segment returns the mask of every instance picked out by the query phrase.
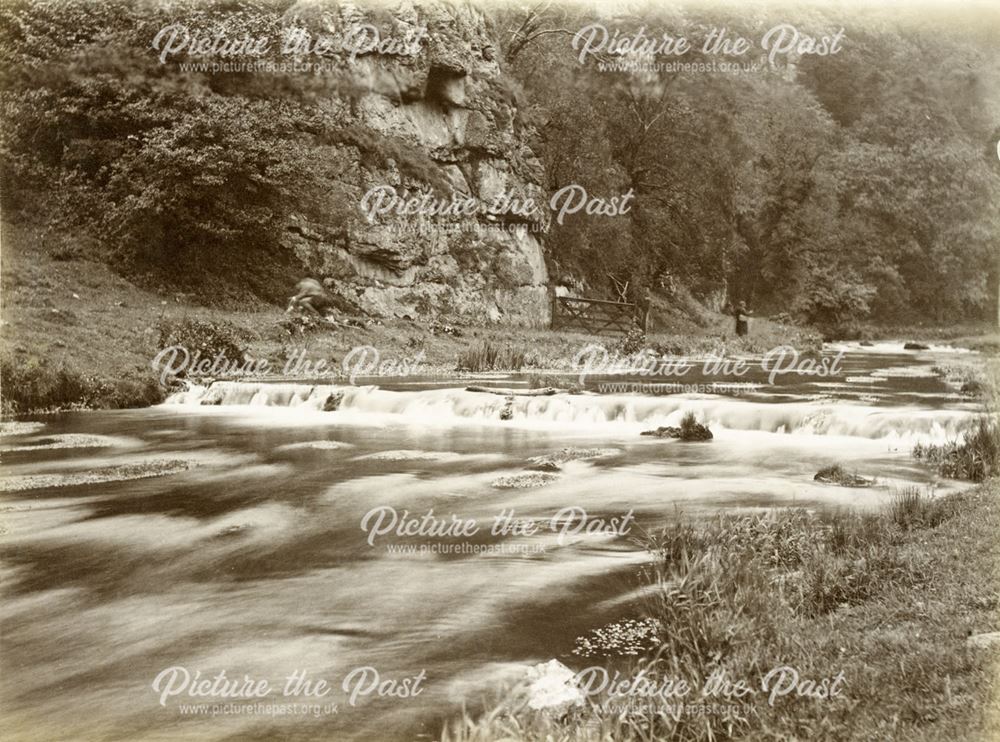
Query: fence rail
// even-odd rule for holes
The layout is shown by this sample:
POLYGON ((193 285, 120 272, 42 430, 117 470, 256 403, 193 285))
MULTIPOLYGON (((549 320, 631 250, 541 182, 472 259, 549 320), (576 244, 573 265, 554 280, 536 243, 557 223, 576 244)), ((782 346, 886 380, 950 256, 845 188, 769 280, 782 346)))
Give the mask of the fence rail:
POLYGON ((626 334, 637 324, 646 332, 646 315, 639 312, 637 305, 629 303, 570 297, 553 297, 551 329, 572 330, 594 334, 626 334))

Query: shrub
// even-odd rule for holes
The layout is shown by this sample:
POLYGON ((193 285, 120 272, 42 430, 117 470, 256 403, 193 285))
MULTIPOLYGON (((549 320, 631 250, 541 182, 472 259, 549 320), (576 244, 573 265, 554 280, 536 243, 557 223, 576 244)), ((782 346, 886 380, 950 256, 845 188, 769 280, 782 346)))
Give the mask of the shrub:
POLYGON ((102 378, 91 374, 85 374, 65 365, 52 366, 46 360, 32 357, 19 364, 9 357, 0 360, 0 407, 4 416, 9 416, 77 407, 114 409, 146 406, 159 403, 163 398, 163 392, 152 374, 127 374, 115 379, 102 378))
POLYGON ((847 487, 867 487, 874 484, 873 480, 868 479, 859 475, 855 472, 848 472, 840 464, 836 464, 825 467, 818 471, 814 477, 814 481, 835 484, 847 487))
POLYGON ((711 439, 713 436, 707 426, 698 422, 696 417, 693 412, 688 412, 683 416, 680 426, 680 439, 683 441, 698 441, 711 439))
POLYGON ((666 438, 673 438, 688 442, 707 441, 713 439, 713 434, 707 426, 698 422, 693 412, 688 412, 683 417, 680 426, 660 426, 654 430, 644 431, 639 435, 666 438))
POLYGON ((54 368, 44 359, 29 357, 22 364, 5 357, 0 364, 0 401, 4 415, 13 415, 65 407, 74 404, 82 404, 86 395, 86 384, 81 374, 63 365, 54 368))
POLYGON ((164 390, 155 377, 150 374, 144 374, 137 376, 127 376, 117 379, 112 385, 110 391, 100 406, 116 409, 143 407, 158 404, 164 400, 165 396, 164 390))
POLYGON ((647 344, 647 340, 645 332, 635 321, 629 331, 618 341, 614 350, 623 355, 633 355, 643 350, 647 344))
POLYGON ((193 356, 197 350, 204 357, 213 358, 221 354, 223 358, 231 362, 239 362, 243 360, 250 333, 227 321, 210 321, 187 318, 176 320, 161 318, 158 323, 159 347, 164 348, 179 345, 188 350, 193 356))

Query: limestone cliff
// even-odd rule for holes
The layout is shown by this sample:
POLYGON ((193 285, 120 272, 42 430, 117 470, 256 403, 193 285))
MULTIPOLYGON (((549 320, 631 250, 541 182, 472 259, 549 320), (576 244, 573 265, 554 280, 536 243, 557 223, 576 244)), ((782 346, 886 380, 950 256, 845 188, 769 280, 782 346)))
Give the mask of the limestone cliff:
POLYGON ((538 207, 532 214, 490 213, 490 207, 502 193, 544 204, 543 167, 526 143, 528 133, 518 120, 515 103, 504 83, 499 57, 481 12, 466 4, 404 3, 377 11, 346 4, 298 2, 286 16, 316 35, 341 39, 359 24, 380 29, 380 47, 339 61, 353 91, 347 103, 340 94, 329 104, 340 109, 356 141, 342 144, 337 155, 348 159, 338 186, 341 199, 349 205, 350 219, 296 217, 287 230, 287 243, 317 276, 332 278, 335 291, 373 315, 414 317, 452 316, 514 324, 541 324, 548 321, 547 276, 539 236, 548 227, 548 212, 538 207), (436 183, 438 197, 472 199, 482 207, 458 219, 423 215, 365 214, 360 205, 371 188, 391 186, 400 199, 426 193, 436 183), (368 138, 397 146, 398 152, 375 165, 356 140, 368 138), (392 40, 421 39, 403 52, 392 40))

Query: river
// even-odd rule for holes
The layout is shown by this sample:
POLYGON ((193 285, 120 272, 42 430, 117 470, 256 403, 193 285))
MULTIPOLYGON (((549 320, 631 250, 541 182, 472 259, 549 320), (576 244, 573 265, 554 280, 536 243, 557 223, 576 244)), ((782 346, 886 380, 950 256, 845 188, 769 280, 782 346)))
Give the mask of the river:
MULTIPOLYGON (((467 383, 526 388, 526 376, 382 379, 376 387, 233 383, 193 389, 148 410, 67 413, 26 419, 2 437, 5 499, 2 522, 2 703, 6 738, 98 740, 411 739, 437 735, 442 717, 486 697, 529 665, 555 657, 571 664, 575 637, 630 613, 645 555, 635 537, 672 519, 777 506, 877 508, 902 487, 915 484, 939 493, 960 487, 909 456, 914 443, 953 440, 979 411, 978 404, 945 382, 933 367, 970 354, 943 347, 917 353, 884 343, 826 348, 825 356, 844 352, 837 376, 780 375, 771 386, 762 372, 739 379, 760 386, 730 394, 635 394, 606 391, 610 378, 586 379, 585 393, 513 398, 464 390, 467 383), (691 410, 715 433, 712 442, 693 443, 639 436, 643 430, 676 423, 691 410), (258 699, 190 694, 199 677, 269 684, 258 699), (851 489, 813 481, 817 469, 838 462, 878 482, 871 488, 851 489), (394 518, 412 528, 467 528, 466 535, 402 535, 386 531, 394 518), (297 672, 329 686, 284 695, 287 677, 297 672), (531 459, 568 449, 557 471, 530 471, 531 459), (507 518, 508 533, 491 533, 498 515, 507 518), (323 412, 323 404, 339 391, 337 411, 323 412), (565 507, 578 519, 551 521, 565 507), (535 523, 535 533, 513 532, 523 523, 535 523)), ((728 380, 693 376, 684 383, 728 380)))

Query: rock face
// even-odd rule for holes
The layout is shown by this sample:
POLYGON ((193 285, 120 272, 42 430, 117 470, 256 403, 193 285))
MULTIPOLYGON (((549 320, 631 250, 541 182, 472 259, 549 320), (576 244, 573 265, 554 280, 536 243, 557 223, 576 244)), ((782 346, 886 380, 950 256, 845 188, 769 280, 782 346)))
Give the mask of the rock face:
POLYGON ((328 215, 299 215, 288 225, 285 242, 318 278, 329 278, 331 290, 374 316, 423 318, 442 315, 520 325, 541 325, 548 322, 547 275, 539 238, 549 225, 542 165, 526 143, 531 131, 519 121, 513 95, 505 83, 494 43, 481 12, 470 6, 439 3, 401 4, 376 10, 311 1, 295 3, 286 13, 285 24, 305 27, 313 38, 342 41, 349 30, 363 25, 379 29, 379 44, 362 44, 365 53, 327 55, 340 72, 330 103, 331 115, 342 124, 343 139, 323 148, 323 156, 337 164, 328 215), (427 197, 435 204, 456 201, 476 205, 460 215, 399 214, 396 209, 372 210, 374 189, 382 189, 382 206, 427 197), (504 196, 537 204, 532 212, 496 205, 504 196), (410 41, 403 52, 395 41, 410 41))

